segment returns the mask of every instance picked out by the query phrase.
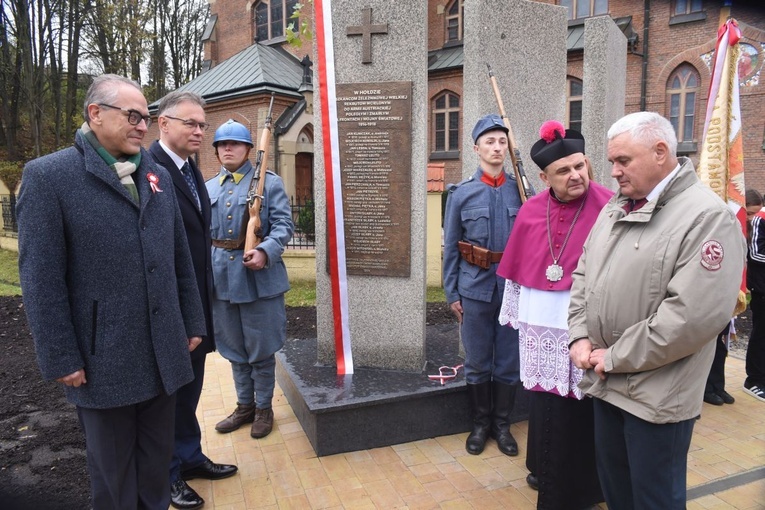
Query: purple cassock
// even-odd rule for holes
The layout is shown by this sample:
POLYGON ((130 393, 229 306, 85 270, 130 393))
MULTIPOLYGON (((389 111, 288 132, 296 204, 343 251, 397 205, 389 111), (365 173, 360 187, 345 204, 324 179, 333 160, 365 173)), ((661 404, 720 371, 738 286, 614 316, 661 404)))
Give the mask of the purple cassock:
POLYGON ((549 189, 529 199, 520 210, 496 274, 508 280, 500 321, 519 329, 521 367, 521 379, 526 389, 547 392, 580 399, 584 396, 576 386, 583 374, 573 366, 568 355, 568 337, 567 316, 572 274, 582 253, 583 245, 602 208, 613 195, 612 191, 590 180, 587 194, 566 203, 557 200, 549 189), (558 266, 552 273, 551 266, 558 266))

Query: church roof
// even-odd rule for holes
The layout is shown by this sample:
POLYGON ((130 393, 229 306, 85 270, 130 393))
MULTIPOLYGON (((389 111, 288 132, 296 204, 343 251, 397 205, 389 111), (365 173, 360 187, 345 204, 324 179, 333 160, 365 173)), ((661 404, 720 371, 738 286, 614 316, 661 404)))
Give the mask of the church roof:
POLYGON ((460 69, 463 67, 463 45, 458 45, 430 51, 428 55, 428 72, 455 68, 460 69))
MULTIPOLYGON (((463 66, 463 59, 464 53, 462 45, 454 45, 435 50, 430 51, 428 55, 428 71, 430 72, 451 69, 461 69, 463 66)), ((584 50, 584 20, 582 19, 568 27, 566 43, 568 51, 584 50)), ((626 16, 613 18, 613 20, 628 39, 629 43, 633 46, 636 42, 638 37, 632 27, 632 16, 626 16)))
MULTIPOLYGON (((256 43, 220 63, 176 90, 194 92, 202 96, 207 103, 211 103, 271 91, 283 96, 292 96, 300 100, 304 97, 298 90, 302 84, 303 70, 299 60, 287 52, 277 48, 256 43)), ((159 104, 158 100, 149 106, 150 111, 155 111, 159 104)))
MULTIPOLYGON (((567 38, 567 51, 584 50, 584 23, 582 22, 568 27, 567 38)), ((632 16, 627 16, 623 17, 615 17, 613 20, 631 44, 634 44, 637 40, 637 35, 634 31, 632 25, 632 16)))

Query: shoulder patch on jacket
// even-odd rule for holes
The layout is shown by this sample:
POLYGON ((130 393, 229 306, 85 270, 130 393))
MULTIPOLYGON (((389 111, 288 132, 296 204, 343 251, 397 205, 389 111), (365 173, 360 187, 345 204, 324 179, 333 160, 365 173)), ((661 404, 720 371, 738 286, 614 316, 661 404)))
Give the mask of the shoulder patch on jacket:
POLYGON ((701 246, 701 266, 710 271, 716 271, 720 269, 724 256, 724 250, 720 242, 713 240, 708 240, 701 246))

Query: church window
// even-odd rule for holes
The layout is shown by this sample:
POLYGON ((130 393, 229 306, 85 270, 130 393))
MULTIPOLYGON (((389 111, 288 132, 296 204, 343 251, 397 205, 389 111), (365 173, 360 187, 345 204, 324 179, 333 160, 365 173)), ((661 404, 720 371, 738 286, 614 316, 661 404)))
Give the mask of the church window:
POLYGON ((300 0, 260 0, 255 5, 252 11, 254 30, 255 28, 255 41, 264 41, 284 36, 287 27, 291 24, 295 26, 299 26, 299 20, 291 17, 300 0))
POLYGON ((434 117, 433 126, 434 135, 433 146, 434 152, 446 152, 459 151, 460 115, 460 97, 452 92, 444 92, 436 97, 433 102, 433 113, 434 117))
POLYGON ((608 0, 559 0, 559 5, 568 8, 568 19, 571 20, 606 14, 608 13, 608 0))
POLYGON ((676 0, 673 13, 676 16, 682 15, 689 14, 702 11, 702 0, 676 0))
POLYGON ((461 41, 463 37, 463 21, 464 11, 463 0, 453 0, 446 10, 446 42, 461 41))
POLYGON ((686 63, 681 65, 670 75, 667 85, 667 102, 669 110, 668 117, 675 130, 679 143, 686 142, 692 142, 694 138, 694 126, 696 115, 696 107, 700 81, 699 75, 695 68, 686 63))
POLYGON ((567 128, 581 132, 582 126, 582 100, 583 86, 582 81, 575 78, 568 78, 567 83, 567 97, 566 120, 567 128))

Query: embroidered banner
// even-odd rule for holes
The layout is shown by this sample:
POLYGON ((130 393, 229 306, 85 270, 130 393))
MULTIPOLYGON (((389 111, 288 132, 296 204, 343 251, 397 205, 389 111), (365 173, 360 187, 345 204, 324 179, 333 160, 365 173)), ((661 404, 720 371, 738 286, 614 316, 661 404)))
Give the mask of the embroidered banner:
POLYGON ((332 23, 330 0, 316 0, 314 5, 316 16, 317 67, 322 118, 321 118, 324 155, 326 190, 328 250, 327 256, 329 261, 332 296, 336 363, 338 375, 353 374, 353 364, 348 316, 347 276, 346 269, 344 226, 338 132, 332 23))
MULTIPOLYGON (((698 172, 700 179, 725 201, 736 215, 742 227, 742 233, 746 236, 745 183, 744 178, 742 128, 739 98, 739 80, 738 71, 739 41, 742 35, 735 19, 730 19, 719 28, 707 108, 698 172)), ((742 312, 746 307, 746 278, 744 274, 738 302, 734 314, 742 312)))

